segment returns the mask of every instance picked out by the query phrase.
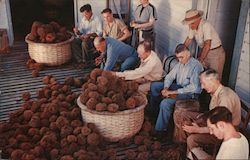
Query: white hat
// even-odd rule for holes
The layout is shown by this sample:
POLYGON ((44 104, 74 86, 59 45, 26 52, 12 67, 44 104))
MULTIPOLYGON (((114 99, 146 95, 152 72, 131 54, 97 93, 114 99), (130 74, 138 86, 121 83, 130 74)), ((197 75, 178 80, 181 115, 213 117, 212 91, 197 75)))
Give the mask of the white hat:
POLYGON ((199 10, 193 9, 186 11, 185 18, 182 22, 184 24, 190 24, 194 22, 200 18, 202 18, 203 13, 204 12, 199 10))

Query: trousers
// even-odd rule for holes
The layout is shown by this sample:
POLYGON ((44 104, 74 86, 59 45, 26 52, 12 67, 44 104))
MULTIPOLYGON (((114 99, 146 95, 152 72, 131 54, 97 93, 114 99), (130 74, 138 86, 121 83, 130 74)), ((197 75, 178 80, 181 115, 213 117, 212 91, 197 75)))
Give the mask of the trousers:
MULTIPOLYGON (((162 98, 161 96, 161 92, 164 87, 164 82, 153 82, 151 85, 150 92, 151 90, 150 105, 150 109, 154 114, 156 111, 155 107, 156 108, 158 108, 159 105, 159 111, 155 127, 156 132, 157 131, 161 131, 165 129, 167 129, 169 122, 174 110, 174 104, 176 103, 176 99, 177 100, 198 99, 198 96, 191 93, 183 94, 178 94, 176 98, 177 99, 166 98, 162 98)), ((171 90, 177 90, 178 88, 182 88, 182 86, 176 84, 172 84, 169 88, 171 90)))

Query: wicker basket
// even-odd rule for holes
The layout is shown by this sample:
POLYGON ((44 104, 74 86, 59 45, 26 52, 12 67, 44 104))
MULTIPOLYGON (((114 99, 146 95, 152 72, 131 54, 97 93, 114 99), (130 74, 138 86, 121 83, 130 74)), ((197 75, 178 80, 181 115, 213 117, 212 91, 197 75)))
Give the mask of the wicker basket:
POLYGON ((99 130, 101 135, 107 140, 113 142, 115 142, 125 138, 129 138, 136 134, 141 128, 144 120, 144 109, 147 103, 147 101, 146 96, 142 95, 144 97, 144 101, 142 105, 137 107, 134 109, 127 110, 114 113, 106 112, 99 112, 88 109, 86 106, 81 103, 80 98, 81 97, 78 97, 77 102, 78 106, 81 108, 81 112, 82 116, 84 122, 90 123, 94 123, 97 127, 99 130))
POLYGON ((70 44, 73 40, 74 38, 73 36, 69 39, 63 42, 50 44, 46 43, 37 43, 32 41, 28 39, 29 35, 29 33, 25 38, 26 43, 28 43, 28 49, 30 57, 36 61, 37 63, 41 63, 45 64, 49 66, 55 66, 60 65, 65 63, 69 60, 71 59, 71 48, 70 44))

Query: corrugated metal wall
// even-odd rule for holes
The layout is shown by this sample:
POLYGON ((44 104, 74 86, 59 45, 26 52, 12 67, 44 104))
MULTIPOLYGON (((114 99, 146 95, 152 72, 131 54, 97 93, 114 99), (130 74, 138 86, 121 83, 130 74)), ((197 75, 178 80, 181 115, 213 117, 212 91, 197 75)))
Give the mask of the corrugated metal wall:
MULTIPOLYGON (((157 11, 158 20, 157 20, 155 25, 156 39, 156 52, 162 57, 174 54, 174 52, 175 48, 178 43, 184 42, 185 39, 187 35, 187 26, 182 25, 181 21, 184 19, 185 14, 186 10, 188 10, 192 8, 193 1, 191 0, 150 0, 150 4, 151 3, 156 7, 157 11)), ((139 0, 134 0, 130 3, 132 3, 132 14, 136 7, 139 3, 139 0)))
POLYGON ((250 67, 250 63, 249 48, 250 44, 249 39, 249 22, 250 24, 249 15, 249 9, 248 11, 248 15, 245 29, 243 42, 241 52, 240 61, 239 65, 238 72, 235 89, 238 94, 247 106, 250 106, 250 67))

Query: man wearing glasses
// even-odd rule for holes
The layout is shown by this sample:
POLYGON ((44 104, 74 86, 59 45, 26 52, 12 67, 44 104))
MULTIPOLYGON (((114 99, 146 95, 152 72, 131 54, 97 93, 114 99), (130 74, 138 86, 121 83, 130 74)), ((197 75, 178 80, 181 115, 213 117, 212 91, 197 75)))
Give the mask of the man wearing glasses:
POLYGON ((164 82, 153 82, 151 85, 151 101, 150 106, 153 111, 159 106, 160 111, 159 111, 155 127, 155 131, 162 131, 167 129, 169 122, 169 120, 173 112, 176 100, 180 100, 197 99, 202 90, 200 85, 199 78, 199 74, 204 70, 200 62, 191 56, 189 49, 183 44, 179 44, 176 48, 175 52, 177 60, 179 61, 169 73, 165 77, 164 82), (172 82, 176 81, 176 83, 172 82))

